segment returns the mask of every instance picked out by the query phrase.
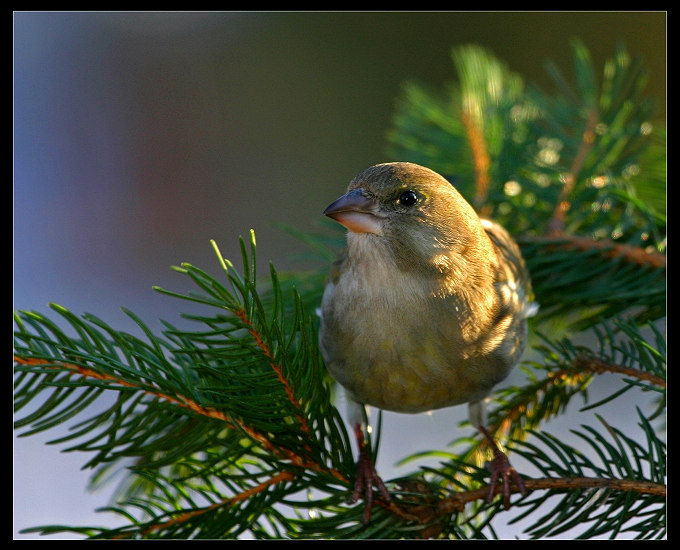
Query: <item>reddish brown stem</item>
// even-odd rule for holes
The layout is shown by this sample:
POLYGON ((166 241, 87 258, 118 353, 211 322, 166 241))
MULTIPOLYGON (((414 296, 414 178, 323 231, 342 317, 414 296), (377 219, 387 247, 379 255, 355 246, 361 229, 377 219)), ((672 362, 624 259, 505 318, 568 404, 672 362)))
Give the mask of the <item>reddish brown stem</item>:
POLYGON ((597 109, 593 107, 589 114, 579 147, 568 172, 564 177, 563 186, 548 227, 548 234, 553 235, 558 235, 562 233, 564 229, 564 218, 571 205, 571 193, 577 181, 579 174, 592 147, 595 140, 595 128, 599 120, 599 113, 597 109))

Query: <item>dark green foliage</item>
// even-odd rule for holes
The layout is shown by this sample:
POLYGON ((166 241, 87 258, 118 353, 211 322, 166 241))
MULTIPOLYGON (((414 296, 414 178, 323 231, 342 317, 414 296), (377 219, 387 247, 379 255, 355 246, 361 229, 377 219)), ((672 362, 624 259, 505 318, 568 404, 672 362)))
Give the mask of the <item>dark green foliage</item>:
POLYGON ((643 94, 647 76, 640 62, 632 60, 622 47, 606 65, 599 84, 585 47, 574 40, 574 85, 554 65, 547 65, 557 91, 553 96, 533 88, 525 92, 520 79, 488 52, 478 47, 466 47, 453 54, 461 84, 441 94, 407 83, 398 102, 393 129, 388 134, 392 157, 423 163, 446 175, 482 213, 499 221, 518 237, 541 307, 540 317, 567 316, 581 328, 635 308, 640 322, 665 315, 665 259, 656 261, 666 247, 665 212, 665 131, 653 125, 653 105, 643 94), (559 204, 565 204, 566 214, 559 211, 559 204))
MULTIPOLYGON (((599 417, 605 432, 586 425, 572 432, 583 441, 583 446, 573 447, 546 433, 531 432, 538 441, 538 445, 523 442, 514 449, 516 453, 528 460, 548 478, 583 478, 637 480, 641 482, 652 481, 663 486, 666 478, 666 445, 657 438, 653 428, 638 409, 641 432, 633 438, 612 427, 599 417)), ((666 522, 665 497, 651 494, 642 496, 621 489, 617 491, 603 484, 602 488, 593 487, 587 490, 551 489, 536 498, 527 499, 517 507, 528 509, 512 521, 517 522, 540 509, 546 512, 527 532, 534 538, 558 536, 571 529, 580 528, 583 532, 577 537, 585 539, 602 535, 616 535, 633 532, 633 538, 655 538, 664 535, 666 522), (559 502, 543 506, 555 495, 563 495, 559 502)))
MULTIPOLYGON (((342 245, 342 233, 297 234, 323 262, 316 272, 280 274, 270 265, 268 278, 257 278, 255 238, 241 242, 241 269, 236 269, 213 244, 222 271, 219 279, 188 263, 174 269, 191 279, 198 291, 187 295, 157 288, 167 295, 205 306, 205 314, 186 315, 193 331, 166 323, 158 335, 129 310, 143 338, 119 331, 93 315, 75 316, 64 307, 52 305, 56 320, 37 312, 15 312, 15 424, 23 437, 67 423, 70 434, 52 442, 68 450, 85 452, 97 483, 122 464, 130 473, 109 510, 121 515, 121 528, 48 526, 33 529, 43 533, 68 531, 94 538, 422 538, 497 538, 500 522, 516 522, 526 538, 562 537, 665 538, 666 448, 662 424, 666 395, 665 297, 666 200, 665 130, 654 125, 652 106, 644 96, 645 68, 619 47, 599 77, 583 44, 574 40, 573 78, 548 64, 556 89, 547 93, 529 85, 486 50, 471 45, 452 52, 459 82, 441 93, 409 82, 400 94, 388 140, 391 157, 423 164, 449 177, 482 214, 499 220, 517 237, 530 270, 540 313, 531 323, 536 340, 521 384, 499 389, 488 419, 491 429, 536 472, 526 477, 528 495, 513 495, 512 512, 504 512, 501 498, 486 503, 487 452, 480 438, 459 438, 450 448, 406 457, 403 462, 415 464, 424 456, 438 458, 439 467, 419 466, 412 474, 387 483, 403 510, 420 518, 402 517, 382 505, 375 505, 370 524, 362 525, 363 502, 349 505, 355 462, 349 435, 333 402, 333 388, 318 351, 316 314, 328 265, 342 245), (602 408, 638 391, 654 397, 653 407, 626 401, 630 416, 638 419, 639 433, 622 433, 616 418, 606 418, 602 408), (550 422, 572 410, 574 404, 595 421, 572 431, 576 445, 550 433, 550 422), (610 391, 594 403, 587 392, 595 378, 607 374, 613 379, 610 391)), ((379 447, 379 425, 371 448, 379 447)))
POLYGON ((255 280, 255 238, 249 255, 243 244, 243 277, 217 252, 227 279, 227 286, 194 266, 186 265, 176 269, 192 278, 202 292, 185 296, 161 290, 171 295, 217 308, 213 316, 187 316, 201 327, 195 331, 179 330, 167 324, 162 336, 155 335, 130 312, 148 340, 117 332, 91 314, 79 319, 60 306, 52 306, 79 337, 69 337, 59 326, 38 313, 20 312, 15 316, 17 326, 15 354, 41 362, 18 365, 15 390, 17 412, 37 398, 43 405, 15 423, 17 428, 32 426, 23 436, 65 422, 88 407, 105 389, 117 392, 119 397, 108 408, 77 424, 69 436, 53 443, 76 441, 68 450, 96 452, 86 467, 104 466, 122 459, 135 459, 131 468, 139 477, 126 488, 127 505, 116 509, 128 517, 127 507, 139 508, 151 518, 117 531, 88 530, 91 535, 107 537, 144 535, 145 525, 162 523, 179 509, 207 506, 238 494, 285 470, 296 473, 290 480, 229 508, 228 516, 221 507, 201 515, 200 529, 191 522, 171 522, 167 529, 152 529, 151 536, 215 538, 239 535, 261 513, 286 497, 315 486, 337 493, 342 491, 343 479, 352 475, 354 459, 342 421, 330 401, 330 393, 318 351, 314 321, 308 317, 295 291, 284 294, 273 268, 266 299, 260 299, 255 280))

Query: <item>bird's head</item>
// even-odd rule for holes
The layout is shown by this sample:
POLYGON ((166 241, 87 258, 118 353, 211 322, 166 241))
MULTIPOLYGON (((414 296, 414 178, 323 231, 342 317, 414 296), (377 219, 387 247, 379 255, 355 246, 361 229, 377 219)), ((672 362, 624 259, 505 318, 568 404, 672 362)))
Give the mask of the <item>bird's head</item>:
POLYGON ((400 265, 407 267, 437 267, 441 273, 454 256, 478 252, 478 245, 484 246, 488 240, 476 213, 449 181, 434 171, 414 163, 396 162, 375 165, 360 172, 349 184, 347 193, 328 206, 324 213, 350 230, 350 239, 355 235, 378 239, 391 249, 400 265))

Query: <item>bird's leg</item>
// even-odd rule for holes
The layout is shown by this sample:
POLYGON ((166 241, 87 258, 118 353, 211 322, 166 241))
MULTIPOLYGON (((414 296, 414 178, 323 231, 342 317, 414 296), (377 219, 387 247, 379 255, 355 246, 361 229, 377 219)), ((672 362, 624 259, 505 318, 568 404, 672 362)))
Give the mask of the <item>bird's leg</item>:
POLYGON ((496 484, 499 478, 502 478, 502 489, 505 509, 509 509, 510 505, 510 481, 515 483, 522 495, 526 494, 526 489, 522 478, 512 466, 506 454, 501 451, 492 436, 484 426, 477 426, 484 436, 493 453, 494 457, 490 465, 491 476, 489 490, 487 497, 487 502, 491 502, 494 496, 496 484))
POLYGON ((507 456, 499 448, 493 437, 485 427, 486 423, 486 400, 480 400, 469 403, 469 416, 471 424, 477 427, 484 436, 493 453, 494 457, 492 461, 488 464, 491 474, 489 490, 486 501, 491 502, 494 496, 497 482, 501 477, 502 481, 502 489, 504 500, 504 505, 507 510, 510 504, 509 500, 510 496, 510 481, 514 482, 522 494, 526 494, 526 489, 523 480, 511 465, 507 456))
POLYGON ((358 446, 359 452, 358 460, 356 466, 356 476, 355 487, 349 502, 353 503, 357 501, 363 493, 365 500, 365 508, 362 520, 364 524, 369 522, 373 500, 373 487, 374 485, 387 504, 391 503, 392 499, 382 480, 376 471, 375 466, 367 448, 363 430, 361 423, 355 424, 355 434, 358 446))

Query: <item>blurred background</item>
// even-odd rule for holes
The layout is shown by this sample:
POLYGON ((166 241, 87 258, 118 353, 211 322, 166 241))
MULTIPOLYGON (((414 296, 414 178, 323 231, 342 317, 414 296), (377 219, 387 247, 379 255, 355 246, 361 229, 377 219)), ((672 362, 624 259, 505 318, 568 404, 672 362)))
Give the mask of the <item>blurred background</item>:
MULTIPOLYGON (((529 82, 551 89, 543 63, 549 58, 569 74, 571 67, 570 37, 582 38, 599 69, 621 41, 633 56, 642 56, 651 72, 649 94, 657 98, 662 121, 666 114, 666 14, 662 12, 408 12, 283 12, 110 12, 14 12, 13 17, 13 123, 14 127, 13 244, 14 308, 46 311, 48 302, 57 302, 78 314, 93 312, 114 327, 132 331, 136 328, 119 309, 129 307, 156 330, 159 318, 175 322, 188 305, 151 291, 152 284, 179 291, 189 290, 188 279, 169 270, 184 260, 215 273, 217 265, 208 239, 216 239, 225 257, 239 259, 238 237, 256 229, 259 265, 265 268, 271 259, 279 270, 299 268, 304 245, 273 225, 277 221, 304 231, 314 230, 324 208, 341 194, 354 174, 374 163, 397 160, 385 157, 385 135, 402 82, 414 79, 438 88, 455 78, 450 53, 453 46, 474 42, 486 46, 529 82)), ((14 440, 14 538, 31 538, 18 530, 43 524, 118 525, 122 520, 93 510, 108 503, 109 492, 86 492, 89 472, 79 470, 88 457, 59 452, 62 447, 44 445, 55 433, 14 440)), ((461 434, 456 425, 467 414, 464 406, 426 416, 386 415, 379 469, 386 479, 395 473, 394 461, 410 453, 445 445, 461 434)))

